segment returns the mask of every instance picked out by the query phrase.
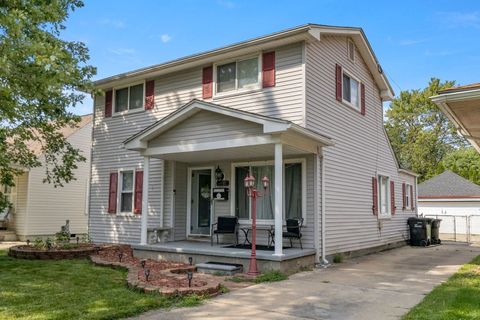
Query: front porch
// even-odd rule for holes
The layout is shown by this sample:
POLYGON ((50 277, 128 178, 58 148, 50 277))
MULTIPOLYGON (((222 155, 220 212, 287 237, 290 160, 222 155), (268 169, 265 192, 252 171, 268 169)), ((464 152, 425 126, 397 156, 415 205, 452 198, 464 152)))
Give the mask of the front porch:
MULTIPOLYGON (((211 246, 209 242, 201 241, 188 241, 179 241, 142 245, 131 245, 134 250, 134 255, 140 258, 161 259, 188 263, 191 256, 193 260, 193 264, 208 262, 212 261, 235 264, 242 264, 244 271, 248 270, 250 255, 251 251, 247 249, 233 248, 226 244, 222 244, 211 246)), ((316 252, 314 248, 284 248, 281 256, 273 255, 273 251, 261 250, 256 250, 257 264, 260 270, 279 270, 286 273, 307 268, 311 268, 315 262, 315 254, 316 252)))
MULTIPOLYGON (((188 261, 188 257, 193 257, 196 263, 212 261, 218 262, 239 263, 247 267, 251 251, 228 246, 234 243, 232 235, 222 235, 220 240, 226 244, 211 246, 208 240, 212 234, 212 227, 220 216, 238 217, 238 229, 248 228, 252 223, 252 203, 246 192, 243 181, 248 174, 256 176, 256 188, 262 190, 263 196, 257 202, 257 244, 268 246, 273 243, 272 250, 257 250, 257 258, 262 269, 297 270, 314 264, 320 254, 321 203, 321 148, 334 144, 329 138, 287 121, 245 112, 209 103, 195 100, 125 141, 126 149, 139 152, 144 158, 142 196, 142 208, 149 208, 149 213, 141 215, 141 240, 139 245, 134 245, 136 255, 149 258, 188 261), (303 221, 301 232, 303 251, 298 240, 293 242, 296 248, 286 248, 291 243, 282 236, 287 219, 295 219, 303 221), (266 175, 271 182, 267 189, 263 189, 260 179, 266 175), (152 210, 160 194, 160 210, 152 210), (157 172, 158 160, 162 160, 160 177, 157 172)), ((238 232, 240 243, 244 242, 247 233, 238 232)))

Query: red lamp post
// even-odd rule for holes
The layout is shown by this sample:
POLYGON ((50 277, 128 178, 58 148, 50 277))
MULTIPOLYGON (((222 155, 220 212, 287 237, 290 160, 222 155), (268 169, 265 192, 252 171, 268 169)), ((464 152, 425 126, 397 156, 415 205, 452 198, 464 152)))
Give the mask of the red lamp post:
POLYGON ((260 273, 257 268, 256 255, 256 201, 257 197, 263 196, 265 192, 269 185, 269 181, 268 177, 264 176, 261 181, 262 181, 264 192, 262 193, 255 188, 255 177, 249 174, 244 180, 244 184, 247 191, 247 195, 252 198, 251 204, 252 220, 252 245, 250 261, 248 275, 256 276, 260 273))

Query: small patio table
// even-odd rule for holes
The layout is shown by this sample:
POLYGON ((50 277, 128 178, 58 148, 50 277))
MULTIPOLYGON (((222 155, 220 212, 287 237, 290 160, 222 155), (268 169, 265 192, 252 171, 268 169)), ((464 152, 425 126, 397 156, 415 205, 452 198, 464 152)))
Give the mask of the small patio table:
MULTIPOLYGON (((266 225, 260 225, 262 226, 257 226, 257 231, 266 231, 268 236, 268 248, 270 248, 274 238, 274 227, 273 225, 269 225, 265 226, 266 225)), ((249 234, 252 229, 252 225, 245 225, 247 226, 243 226, 239 229, 243 232, 244 236, 244 241, 243 243, 244 247, 247 243, 250 245, 252 244, 248 237, 249 234)))

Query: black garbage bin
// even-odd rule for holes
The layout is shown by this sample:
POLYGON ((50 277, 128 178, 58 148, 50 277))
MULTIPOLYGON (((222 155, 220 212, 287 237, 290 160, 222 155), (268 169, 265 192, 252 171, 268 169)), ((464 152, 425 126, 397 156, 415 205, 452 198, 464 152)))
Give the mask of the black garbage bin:
POLYGON ((441 244, 441 240, 439 237, 439 231, 441 219, 432 219, 431 236, 431 240, 432 244, 441 244))
POLYGON ((431 244, 431 225, 432 219, 424 218, 410 217, 407 222, 409 226, 410 232, 410 245, 415 246, 427 246, 431 244))

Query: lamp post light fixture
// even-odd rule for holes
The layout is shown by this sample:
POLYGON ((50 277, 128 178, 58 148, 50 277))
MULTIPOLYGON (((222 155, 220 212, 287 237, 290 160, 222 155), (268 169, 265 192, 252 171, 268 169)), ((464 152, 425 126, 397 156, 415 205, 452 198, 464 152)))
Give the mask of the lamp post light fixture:
POLYGON ((30 240, 28 239, 26 240, 27 246, 30 246, 30 240))
POLYGON ((150 273, 150 269, 144 269, 144 271, 146 282, 150 281, 149 280, 150 273))
POLYGON ((191 257, 188 257, 189 265, 192 266, 193 264, 193 257, 189 256, 191 257))
POLYGON ((252 220, 252 239, 251 244, 252 244, 250 261, 248 275, 256 276, 260 273, 257 268, 256 255, 256 201, 258 197, 264 196, 268 187, 270 182, 268 177, 266 175, 261 179, 263 187, 263 193, 255 188, 255 177, 249 173, 244 180, 244 185, 247 190, 247 195, 252 198, 251 204, 252 220))
POLYGON ((189 271, 188 273, 187 271, 187 277, 189 285, 189 287, 191 287, 191 283, 193 278, 193 272, 189 271))
POLYGON ((80 240, 79 236, 77 236, 76 239, 77 246, 79 244, 79 240, 80 240))
POLYGON ((119 262, 122 262, 123 254, 123 252, 119 252, 118 254, 119 260, 119 262))
POLYGON ((142 259, 144 260, 141 260, 141 265, 142 269, 145 269, 146 264, 146 260, 142 259))

